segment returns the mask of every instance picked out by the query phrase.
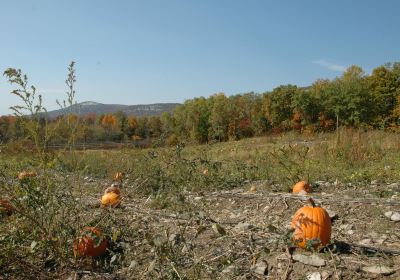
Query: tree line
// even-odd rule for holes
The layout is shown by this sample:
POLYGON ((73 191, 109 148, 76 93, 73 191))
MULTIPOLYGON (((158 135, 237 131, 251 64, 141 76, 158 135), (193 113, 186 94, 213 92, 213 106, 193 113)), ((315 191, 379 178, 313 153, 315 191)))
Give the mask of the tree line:
MULTIPOLYGON (((310 87, 299 87, 295 85, 281 85, 270 91, 262 93, 252 92, 227 96, 223 93, 217 93, 207 98, 201 97, 187 100, 172 111, 159 116, 145 117, 128 116, 122 112, 111 114, 96 115, 92 113, 82 116, 69 113, 48 121, 43 117, 43 126, 53 127, 55 132, 52 142, 62 143, 67 138, 71 125, 75 127, 76 140, 81 142, 120 141, 150 139, 160 144, 172 145, 182 141, 197 143, 234 140, 250 137, 293 130, 310 133, 334 130, 338 125, 369 129, 386 129, 396 131, 400 128, 400 62, 385 64, 374 69, 370 75, 366 74, 360 66, 352 65, 342 75, 331 80, 325 79, 316 80, 310 87)), ((23 123, 28 116, 9 116, 0 116, 0 144, 19 139, 26 139, 28 134, 23 123)))

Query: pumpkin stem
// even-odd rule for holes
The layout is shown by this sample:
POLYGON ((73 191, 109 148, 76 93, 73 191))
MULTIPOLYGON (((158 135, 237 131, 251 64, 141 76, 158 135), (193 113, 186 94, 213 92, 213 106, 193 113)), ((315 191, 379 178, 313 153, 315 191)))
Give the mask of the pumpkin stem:
POLYGON ((313 199, 311 198, 310 198, 307 200, 311 203, 312 207, 315 207, 313 208, 317 207, 313 199))

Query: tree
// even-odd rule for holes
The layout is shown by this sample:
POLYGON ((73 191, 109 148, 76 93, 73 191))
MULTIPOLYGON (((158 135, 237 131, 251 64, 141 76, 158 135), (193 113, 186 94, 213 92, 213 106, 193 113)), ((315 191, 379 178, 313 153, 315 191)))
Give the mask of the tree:
POLYGON ((185 127, 186 132, 187 130, 189 138, 199 143, 204 143, 208 141, 208 132, 210 125, 209 126, 210 109, 209 102, 203 97, 199 97, 201 98, 197 98, 190 100, 186 101, 183 106, 185 111, 186 118, 185 127))
POLYGON ((116 116, 117 122, 117 129, 119 132, 121 136, 121 138, 125 135, 127 134, 128 124, 128 118, 126 114, 122 111, 119 111, 114 114, 115 118, 116 116))
POLYGON ((313 92, 312 89, 306 90, 302 89, 297 92, 293 97, 293 106, 294 114, 292 120, 296 119, 297 122, 302 126, 309 125, 317 122, 319 114, 322 110, 322 106, 319 99, 317 97, 313 92))
POLYGON ((393 70, 391 63, 387 65, 378 67, 374 69, 371 75, 367 77, 368 90, 369 90, 372 96, 374 105, 373 110, 375 115, 374 119, 374 123, 379 126, 384 128, 391 122, 393 122, 393 115, 392 113, 396 105, 396 99, 400 92, 400 73, 396 73, 395 67, 393 70))
POLYGON ((210 127, 209 128, 209 139, 220 141, 224 141, 228 140, 229 113, 228 108, 228 98, 222 93, 218 93, 220 94, 213 95, 210 99, 212 105, 209 120, 210 127))
POLYGON ((279 127, 285 130, 290 128, 290 121, 293 115, 293 99, 296 94, 298 94, 299 90, 297 86, 291 85, 287 85, 283 86, 280 86, 276 88, 270 93, 265 94, 264 103, 265 109, 265 113, 266 117, 272 125, 272 126, 279 127))
POLYGON ((148 117, 140 117, 142 118, 138 118, 137 126, 135 131, 136 131, 135 135, 140 137, 144 139, 149 137, 150 136, 149 134, 148 121, 148 117))
POLYGON ((153 116, 149 118, 148 122, 148 126, 149 136, 155 138, 157 138, 161 136, 162 132, 162 126, 161 121, 159 116, 153 116))
POLYGON ((372 99, 365 82, 365 74, 361 67, 354 65, 352 65, 345 71, 341 77, 334 80, 331 87, 332 107, 334 110, 336 115, 343 124, 347 125, 358 126, 363 123, 369 123, 373 116, 372 110, 372 99))
POLYGON ((134 116, 130 116, 127 121, 127 125, 126 134, 130 140, 135 133, 136 127, 137 129, 138 123, 137 118, 134 116))
POLYGON ((103 116, 101 120, 101 125, 104 129, 106 133, 106 137, 110 140, 111 136, 112 138, 112 133, 116 127, 117 123, 117 118, 113 115, 111 114, 107 114, 103 116))

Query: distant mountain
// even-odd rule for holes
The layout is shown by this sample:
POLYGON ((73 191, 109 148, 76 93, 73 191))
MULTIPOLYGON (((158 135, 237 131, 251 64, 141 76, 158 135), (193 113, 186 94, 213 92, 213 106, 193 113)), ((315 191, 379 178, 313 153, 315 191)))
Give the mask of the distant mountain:
POLYGON ((69 107, 65 110, 58 109, 60 110, 49 111, 48 114, 50 118, 54 118, 67 112, 71 112, 78 115, 83 116, 89 113, 94 113, 98 115, 117 112, 121 111, 128 115, 128 116, 133 115, 140 117, 145 116, 151 116, 160 115, 165 112, 169 112, 173 110, 180 103, 162 103, 139 105, 130 105, 108 104, 103 104, 91 101, 86 101, 69 107))

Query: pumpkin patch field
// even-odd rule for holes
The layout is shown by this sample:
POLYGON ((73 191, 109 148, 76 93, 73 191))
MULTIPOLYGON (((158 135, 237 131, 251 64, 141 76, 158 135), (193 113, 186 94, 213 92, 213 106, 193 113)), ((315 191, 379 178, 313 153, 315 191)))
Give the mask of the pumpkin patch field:
POLYGON ((342 130, 339 135, 327 133, 310 136, 292 133, 197 146, 185 142, 169 148, 102 150, 81 150, 67 149, 42 153, 15 152, 14 148, 5 146, 0 152, 0 279, 400 279, 400 135, 378 131, 342 130))

